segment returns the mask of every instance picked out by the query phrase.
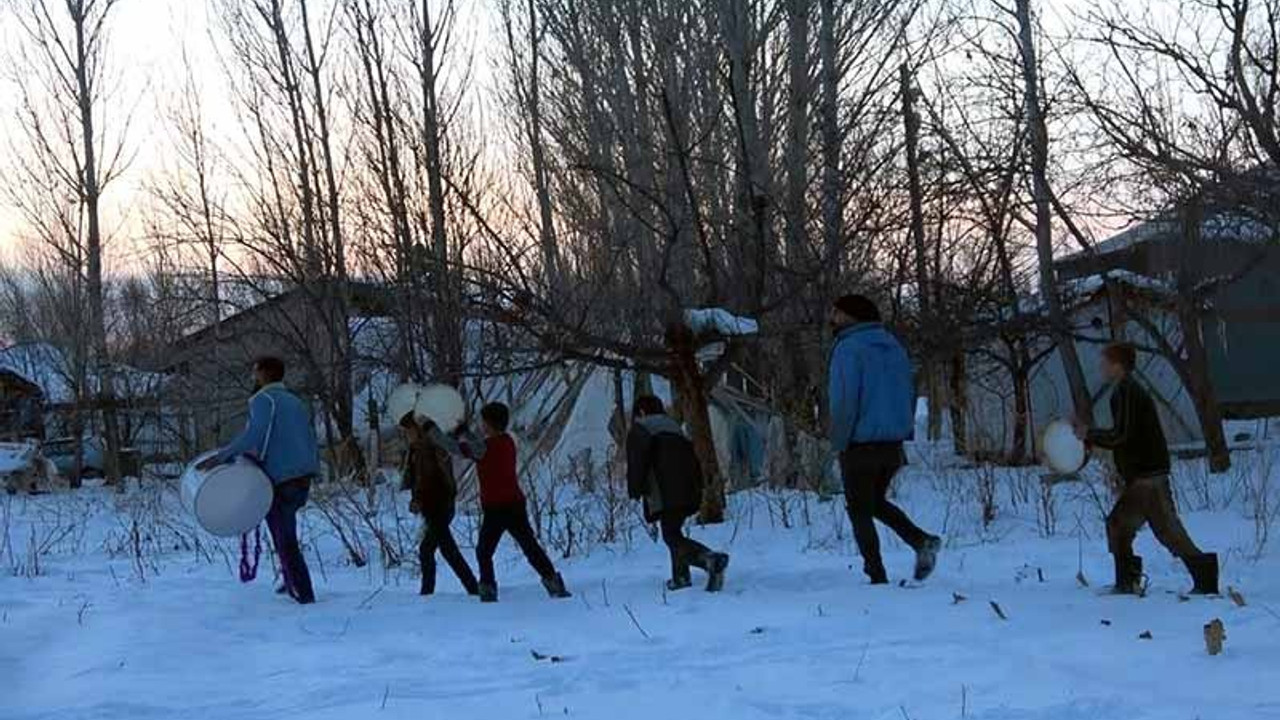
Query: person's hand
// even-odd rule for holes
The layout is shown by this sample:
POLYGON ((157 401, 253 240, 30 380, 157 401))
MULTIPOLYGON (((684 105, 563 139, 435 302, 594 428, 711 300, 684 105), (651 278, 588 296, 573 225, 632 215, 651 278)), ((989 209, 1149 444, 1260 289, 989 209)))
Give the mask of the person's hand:
POLYGON ((1086 439, 1088 432, 1088 426, 1078 418, 1073 418, 1072 423, 1072 427, 1078 440, 1084 441, 1086 439))
POLYGON ((195 469, 199 471, 206 471, 218 465, 218 460, 217 456, 212 456, 202 461, 195 466, 195 469))
POLYGON ((419 514, 420 508, 418 502, 412 499, 409 505, 409 510, 411 514, 419 514))

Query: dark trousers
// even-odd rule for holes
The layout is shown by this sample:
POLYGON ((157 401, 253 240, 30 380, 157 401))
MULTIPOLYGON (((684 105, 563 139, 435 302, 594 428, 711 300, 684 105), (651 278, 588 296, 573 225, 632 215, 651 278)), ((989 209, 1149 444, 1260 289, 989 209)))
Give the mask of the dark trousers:
POLYGON ((313 602, 315 598, 309 571, 300 547, 297 532, 297 514, 307 503, 311 482, 311 478, 300 478, 275 485, 273 489, 273 499, 266 518, 268 528, 279 558, 285 589, 297 602, 305 604, 313 602))
POLYGON ((530 565, 541 578, 553 577, 556 572, 552 562, 538 541, 529 519, 526 504, 522 502, 488 506, 484 508, 476 552, 480 575, 480 582, 496 588, 496 581, 493 558, 503 534, 510 534, 520 548, 530 565))
POLYGON ((689 579, 691 566, 706 570, 706 560, 711 551, 704 545, 686 536, 683 529, 687 517, 682 514, 663 514, 659 521, 662 538, 670 551, 672 568, 672 580, 689 579))
POLYGON ((1133 558, 1133 542, 1142 527, 1149 522, 1158 541, 1177 557, 1182 559, 1195 558, 1202 554, 1187 532, 1178 515, 1167 475, 1137 479, 1128 483, 1107 519, 1108 542, 1111 553, 1121 559, 1133 558))
POLYGON ((905 542, 914 549, 919 549, 929 536, 912 522, 904 512, 886 498, 894 475, 906 462, 901 443, 851 445, 840 457, 847 509, 851 522, 855 539, 864 561, 864 570, 873 579, 883 579, 885 572, 880 550, 880 544, 874 521, 878 520, 888 526, 905 542))
POLYGON ((435 555, 438 551, 456 575, 466 591, 470 594, 476 594, 478 589, 476 579, 459 548, 450 528, 454 513, 450 511, 426 517, 419 549, 419 557, 422 574, 422 594, 431 594, 435 591, 436 568, 435 555))

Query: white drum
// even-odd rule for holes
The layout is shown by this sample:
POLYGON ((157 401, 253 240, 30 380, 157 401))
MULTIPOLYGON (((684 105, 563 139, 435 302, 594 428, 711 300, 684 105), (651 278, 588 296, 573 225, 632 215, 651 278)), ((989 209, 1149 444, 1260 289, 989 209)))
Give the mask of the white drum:
POLYGON ((1064 420, 1054 420, 1045 428, 1041 445, 1043 458, 1046 465, 1057 474, 1068 475, 1081 471, 1087 462, 1088 455, 1084 444, 1076 435, 1072 424, 1064 420))
POLYGON ((216 451, 197 457, 185 470, 180 480, 182 503, 205 530, 216 536, 234 537, 253 529, 265 518, 272 502, 273 490, 270 480, 262 470, 250 461, 238 458, 230 464, 223 464, 204 471, 196 469, 199 463, 214 455, 216 451))
POLYGON ((466 412, 465 402, 457 390, 447 385, 437 384, 422 386, 406 382, 393 390, 387 402, 387 415, 390 422, 395 425, 408 413, 428 418, 446 432, 454 430, 465 420, 466 412))

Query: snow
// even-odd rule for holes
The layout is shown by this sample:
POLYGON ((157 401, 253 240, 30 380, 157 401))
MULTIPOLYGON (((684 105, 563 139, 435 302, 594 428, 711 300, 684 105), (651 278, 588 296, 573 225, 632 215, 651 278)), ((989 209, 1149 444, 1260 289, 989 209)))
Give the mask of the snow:
MULTIPOLYGON (((269 561, 254 586, 235 582, 234 544, 201 536, 201 550, 175 549, 180 515, 161 528, 147 513, 177 501, 170 489, 155 499, 145 487, 121 496, 105 490, 0 500, 0 716, 8 720, 51 718, 358 720, 365 718, 608 718, 817 718, 1029 720, 1255 719, 1280 715, 1279 646, 1280 568, 1273 544, 1261 553, 1240 485, 1271 472, 1271 494, 1280 489, 1280 458, 1253 451, 1238 457, 1239 473, 1206 483, 1199 464, 1177 464, 1179 499, 1194 538, 1223 555, 1223 584, 1241 588, 1249 603, 1241 608, 1222 597, 1181 601, 1176 592, 1189 584, 1184 571, 1144 530, 1137 547, 1146 560, 1152 591, 1143 599, 1098 595, 1109 574, 1096 467, 1085 473, 1090 483, 1055 488, 1057 530, 1050 535, 1037 508, 1038 469, 996 471, 999 511, 995 524, 983 527, 972 491, 979 471, 913 465, 897 481, 897 501, 928 529, 943 531, 949 540, 936 575, 920 587, 868 587, 861 577, 841 504, 791 492, 754 491, 733 497, 731 523, 692 530, 693 536, 734 555, 725 593, 662 593, 668 556, 642 533, 630 533, 603 551, 556 561, 576 596, 570 601, 549 601, 509 539, 498 555, 502 602, 483 606, 464 595, 443 566, 438 596, 419 598, 410 568, 351 567, 314 504, 303 516, 303 533, 321 601, 303 609, 273 594, 269 561), (1226 651, 1210 658, 1203 648, 1202 625, 1216 617, 1227 625, 1226 651), (141 562, 129 555, 134 520, 157 542, 141 562), (28 543, 51 539, 34 572, 28 543), (1081 568, 1092 587, 1077 585, 1081 568)), ((912 553, 882 529, 887 564, 896 578, 909 572, 912 553)), ((455 525, 468 547, 473 541, 465 514, 455 525)))
POLYGON ((758 333, 758 323, 753 319, 737 316, 722 308, 711 308, 709 309, 689 309, 685 311, 685 323, 696 333, 714 333, 728 337, 753 335, 758 333))

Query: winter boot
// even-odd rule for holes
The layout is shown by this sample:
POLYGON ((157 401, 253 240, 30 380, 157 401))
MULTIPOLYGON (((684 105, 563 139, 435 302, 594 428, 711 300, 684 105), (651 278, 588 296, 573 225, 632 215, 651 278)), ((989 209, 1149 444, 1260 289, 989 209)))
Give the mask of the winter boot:
POLYGON ((718 552, 709 552, 705 560, 705 567, 708 577, 705 589, 708 592, 720 592, 724 586, 725 578, 725 573, 729 564, 729 555, 718 552))
POLYGON ((1191 594, 1214 595, 1219 594, 1219 569, 1218 556, 1214 553, 1205 553, 1195 557, 1184 558, 1184 562, 1193 578, 1194 586, 1191 594))
POLYGON ((1142 595, 1142 557, 1134 556, 1126 558, 1119 556, 1114 556, 1115 566, 1115 583, 1112 589, 1112 594, 1142 595))
POLYGON ((929 536, 916 551, 916 561, 913 576, 916 581, 922 581, 928 578, 936 567, 937 556, 942 546, 941 538, 934 536, 929 536))
POLYGON ((563 579, 559 573, 557 573, 542 578, 542 583, 551 598, 562 599, 571 597, 571 593, 567 589, 563 579))
POLYGON ((478 594, 481 603, 494 603, 498 601, 498 591, 496 586, 488 583, 480 583, 478 586, 478 594))
POLYGON ((421 577, 420 596, 429 596, 434 594, 436 586, 436 566, 434 562, 421 562, 421 577))
POLYGON ((275 594, 282 595, 289 594, 289 589, 286 584, 282 584, 275 588, 275 594))
POLYGON ((864 562, 864 574, 868 577, 870 585, 883 585, 888 584, 887 572, 882 564, 873 564, 864 562))
POLYGON ((690 569, 686 567, 681 571, 674 572, 672 578, 666 581, 666 589, 671 592, 674 592, 688 588, 692 585, 690 569))

